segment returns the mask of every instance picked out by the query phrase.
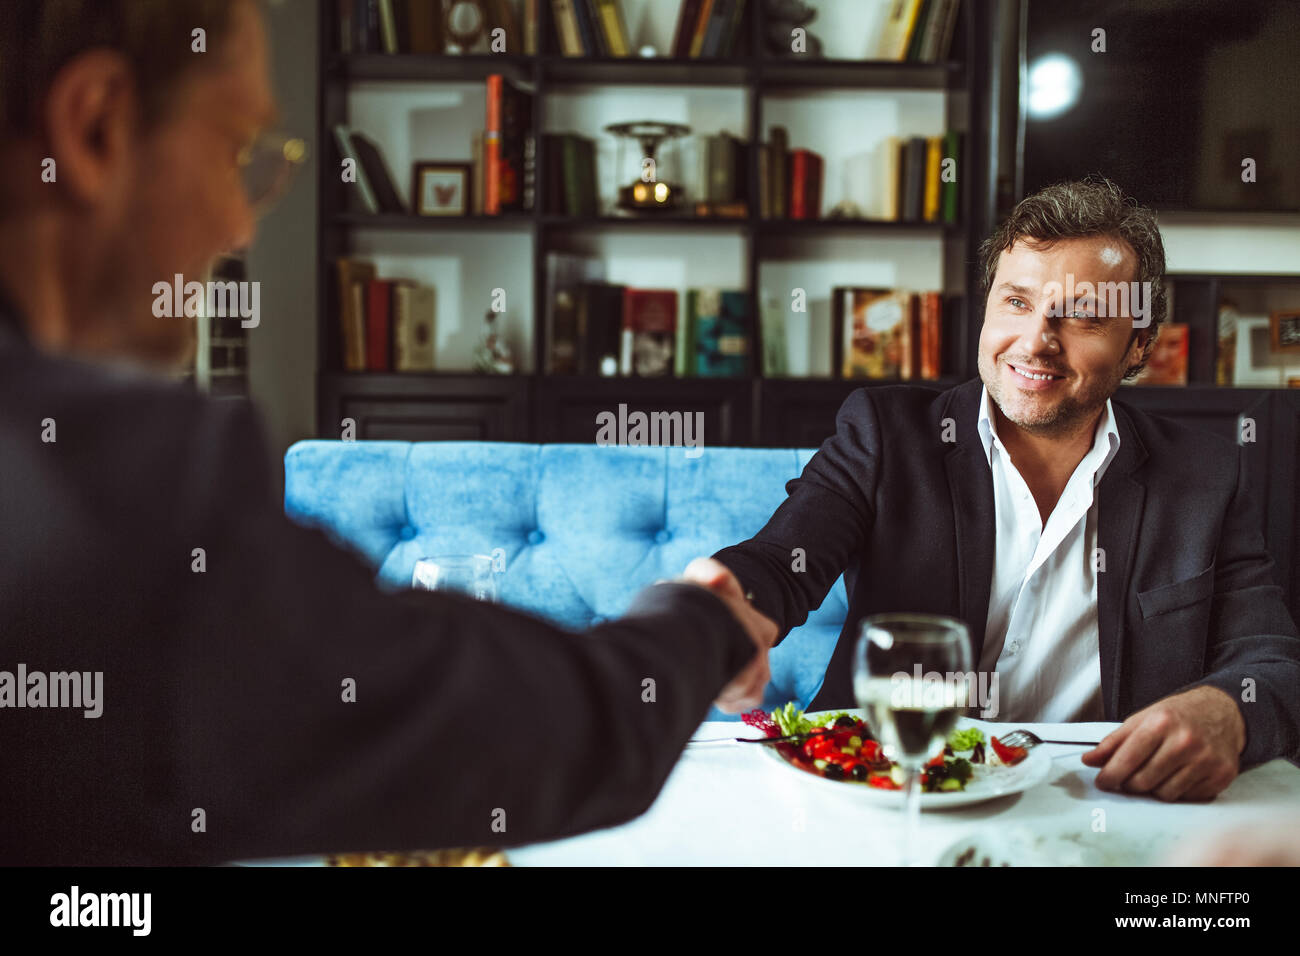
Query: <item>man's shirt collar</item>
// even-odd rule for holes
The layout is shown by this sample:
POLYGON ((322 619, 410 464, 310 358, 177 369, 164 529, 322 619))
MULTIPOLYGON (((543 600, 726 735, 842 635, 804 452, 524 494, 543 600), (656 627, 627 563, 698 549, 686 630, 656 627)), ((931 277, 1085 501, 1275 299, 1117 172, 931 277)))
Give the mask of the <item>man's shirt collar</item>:
MULTIPOLYGON (((1093 486, 1100 482, 1106 468, 1117 452, 1120 444, 1120 439, 1110 399, 1107 399, 1102 416, 1095 431, 1093 444, 1080 464, 1094 467, 1093 486)), ((992 413, 993 403, 986 386, 982 386, 977 427, 987 460, 992 466, 992 450, 995 445, 1003 455, 1008 454, 997 435, 995 420, 992 413)))

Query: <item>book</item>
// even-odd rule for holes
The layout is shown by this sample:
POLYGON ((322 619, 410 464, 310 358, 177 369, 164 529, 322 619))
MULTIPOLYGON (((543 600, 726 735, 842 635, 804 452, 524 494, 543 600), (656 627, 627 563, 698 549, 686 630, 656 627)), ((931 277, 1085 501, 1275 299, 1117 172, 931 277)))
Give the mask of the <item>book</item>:
POLYGON ((764 377, 781 377, 789 374, 789 358, 785 324, 785 314, 781 299, 764 288, 761 293, 761 303, 760 307, 762 334, 762 368, 764 377))
POLYGON ((339 124, 333 127, 333 133, 340 160, 351 160, 355 171, 355 182, 344 184, 356 187, 347 191, 349 204, 360 207, 363 212, 378 213, 380 209, 378 202, 366 176, 364 168, 352 143, 352 131, 345 125, 339 124))
POLYGON ((938 51, 947 21, 949 7, 953 0, 932 0, 919 46, 917 58, 920 62, 929 63, 934 63, 938 61, 938 51))
POLYGON ((532 122, 532 95, 500 74, 491 74, 486 78, 485 161, 484 215, 498 215, 504 211, 526 211, 524 191, 527 144, 532 122))
POLYGON ((397 371, 431 371, 435 369, 436 346, 436 291, 434 287, 399 280, 394 284, 392 298, 393 368, 397 371))
POLYGON ((919 378, 933 380, 941 377, 942 339, 942 294, 936 290, 920 294, 920 321, 919 378))
POLYGON ((610 57, 608 41, 603 29, 596 5, 596 0, 574 0, 579 5, 591 26, 591 36, 593 47, 591 54, 597 57, 610 57))
POLYGON ((585 281, 597 281, 603 278, 604 268, 600 260, 567 253, 549 253, 546 258, 545 297, 545 321, 544 330, 548 372, 552 374, 576 374, 580 372, 580 333, 578 321, 579 285, 585 281))
POLYGON ((627 57, 632 54, 627 29, 618 0, 594 0, 609 55, 615 57, 627 57))
POLYGON ((336 0, 337 4, 339 34, 338 39, 338 50, 341 55, 348 55, 353 54, 354 27, 353 23, 354 7, 353 0, 336 0))
POLYGON ((910 344, 912 313, 909 293, 881 288, 837 288, 832 291, 832 304, 835 315, 837 363, 841 378, 887 379, 900 377, 905 361, 904 349, 910 344))
POLYGON ((902 61, 906 55, 916 19, 920 11, 921 0, 892 0, 880 38, 876 58, 883 60, 902 61))
POLYGON ((554 22, 562 55, 568 57, 579 57, 585 55, 578 27, 574 5, 577 0, 551 0, 554 22))
POLYGON ((363 134, 353 131, 350 137, 350 141, 368 180, 381 212, 400 214, 408 212, 407 204, 398 191, 381 152, 376 144, 363 134))
POLYGON ((620 373, 623 348, 624 298, 625 286, 606 282, 581 282, 578 286, 576 301, 577 313, 578 372, 585 375, 616 376, 620 373))
POLYGON ((959 10, 960 0, 946 0, 945 19, 941 36, 935 51, 935 62, 947 61, 951 55, 951 49, 959 10))
POLYGON ((689 52, 690 58, 700 58, 709 23, 712 17, 712 10, 716 0, 702 0, 700 8, 692 35, 689 52))
POLYGON ((882 218, 889 221, 898 221, 901 215, 899 177, 901 139, 896 136, 890 136, 881 144, 882 168, 881 186, 882 200, 882 218))
POLYGON ((335 268, 338 285, 338 307, 342 365, 345 371, 364 371, 366 367, 366 335, 364 290, 368 282, 375 278, 376 270, 373 263, 348 257, 340 257, 335 260, 335 268))
POLYGON ((901 197, 903 210, 902 219, 908 222, 918 222, 922 220, 925 183, 925 166, 927 147, 925 137, 910 137, 906 142, 904 149, 903 170, 903 185, 901 197))
POLYGON ((388 54, 398 54, 397 32, 392 0, 378 0, 378 9, 380 25, 381 52, 388 54))
POLYGON ((962 136, 960 132, 949 130, 943 137, 943 161, 951 160, 952 176, 950 180, 940 183, 941 199, 941 219, 944 223, 955 224, 959 217, 959 186, 961 179, 960 159, 962 136))
POLYGON ((486 0, 487 28, 489 33, 498 28, 504 30, 505 40, 505 54, 519 54, 523 52, 523 41, 517 17, 510 0, 486 0))
POLYGON ((747 373, 749 348, 748 296, 742 291, 723 291, 715 289, 702 289, 697 293, 692 334, 695 360, 695 374, 701 377, 742 377, 747 373))
POLYGON ((771 126, 769 134, 771 144, 770 201, 773 218, 784 219, 789 217, 788 189, 789 185, 789 138, 787 129, 782 126, 771 126))
POLYGON ((822 157, 808 149, 798 149, 790 152, 789 190, 789 217, 793 219, 815 219, 820 217, 823 163, 822 157))
POLYGON ((771 168, 772 146, 769 142, 757 144, 758 152, 758 179, 759 213, 760 219, 769 219, 773 216, 772 205, 771 185, 772 177, 771 168))
POLYGON ((391 369, 391 343, 390 312, 391 281, 372 277, 366 284, 365 348, 366 356, 365 368, 369 371, 387 371, 391 369))
POLYGON ((531 56, 538 52, 538 37, 539 17, 538 0, 524 0, 524 20, 523 24, 524 54, 531 56))
POLYGON ((576 24, 582 51, 580 55, 588 57, 596 56, 600 53, 587 0, 571 0, 570 4, 576 24))
POLYGON ((927 21, 931 17, 935 4, 935 0, 922 0, 915 19, 909 32, 908 43, 904 57, 904 61, 915 62, 919 60, 919 53, 927 21))
POLYGON ((1188 375, 1189 328, 1186 323, 1164 323, 1160 329, 1146 366, 1133 380, 1134 385, 1154 386, 1159 385, 1187 385, 1188 375))
POLYGON ((672 56, 676 58, 687 58, 690 54, 690 47, 702 0, 681 0, 672 46, 672 56))
POLYGON ((416 54, 443 54, 445 49, 444 26, 441 0, 409 0, 409 52, 416 54))
POLYGON ((724 36, 722 44, 721 55, 730 56, 734 54, 739 36, 746 0, 733 0, 731 17, 724 36))
POLYGON ((647 290, 626 288, 623 293, 623 315, 620 369, 622 373, 643 377, 660 377, 672 374, 677 314, 677 292, 673 290, 647 290))
POLYGON ((926 142, 925 175, 923 202, 923 217, 926 222, 938 222, 940 217, 940 194, 941 190, 940 175, 944 144, 943 137, 927 137, 926 142))
POLYGON ((701 46, 700 58, 716 58, 720 54, 723 35, 729 23, 734 0, 714 0, 709 22, 706 27, 704 41, 701 46))

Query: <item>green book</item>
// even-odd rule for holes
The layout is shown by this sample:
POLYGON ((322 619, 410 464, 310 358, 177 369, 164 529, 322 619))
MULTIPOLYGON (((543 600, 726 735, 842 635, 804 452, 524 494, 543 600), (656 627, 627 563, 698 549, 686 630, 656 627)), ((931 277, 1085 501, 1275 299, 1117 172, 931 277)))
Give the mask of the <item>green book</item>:
POLYGON ((940 189, 941 221, 947 224, 956 224, 959 216, 959 185, 963 172, 960 158, 962 133, 950 129, 945 135, 943 141, 943 161, 954 160, 952 167, 956 173, 952 182, 943 182, 941 173, 940 189))

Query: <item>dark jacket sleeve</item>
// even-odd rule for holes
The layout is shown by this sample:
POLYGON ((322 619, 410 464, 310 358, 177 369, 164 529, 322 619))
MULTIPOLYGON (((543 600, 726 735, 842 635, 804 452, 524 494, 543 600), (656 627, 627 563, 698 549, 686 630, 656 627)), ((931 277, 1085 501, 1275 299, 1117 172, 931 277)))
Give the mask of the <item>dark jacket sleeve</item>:
POLYGON ((628 821, 649 807, 717 692, 753 655, 752 643, 721 601, 695 585, 661 584, 642 592, 626 618, 580 633, 569 632, 521 612, 440 593, 383 593, 374 583, 373 570, 314 531, 292 524, 269 492, 259 431, 248 411, 233 410, 209 419, 194 440, 188 511, 194 518, 178 548, 204 547, 206 571, 185 575, 172 662, 175 727, 168 736, 180 817, 179 855, 198 862, 327 852, 521 844, 628 821), (190 826, 194 809, 203 809, 204 830, 190 826))
POLYGON ((746 591, 751 592, 753 605, 777 623, 780 643, 792 628, 801 626, 822 601, 854 555, 860 551, 874 521, 876 488, 882 443, 878 419, 867 387, 853 392, 839 409, 835 434, 824 442, 799 477, 787 483, 787 498, 760 531, 749 540, 719 551, 714 557, 730 568, 746 591))
POLYGON ((1237 703, 1246 728, 1246 744, 1239 761, 1243 771, 1280 756, 1300 761, 1300 637, 1273 576, 1273 566, 1260 531, 1261 523, 1251 495, 1245 489, 1239 449, 1237 484, 1222 525, 1215 561, 1215 587, 1206 652, 1206 677, 1180 690, 1208 684, 1224 691, 1237 703))

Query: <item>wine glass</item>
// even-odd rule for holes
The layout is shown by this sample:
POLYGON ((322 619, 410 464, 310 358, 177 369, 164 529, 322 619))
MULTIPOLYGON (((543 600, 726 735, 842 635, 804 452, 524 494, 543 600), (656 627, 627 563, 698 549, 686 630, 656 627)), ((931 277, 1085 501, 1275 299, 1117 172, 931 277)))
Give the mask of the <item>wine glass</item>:
POLYGON ((494 601, 498 600, 498 579, 493 567, 493 560, 489 555, 475 554, 471 555, 443 555, 419 559, 415 564, 412 579, 413 587, 431 590, 447 590, 460 592, 480 600, 494 601))
POLYGON ((897 763, 905 773, 902 865, 913 865, 920 807, 921 776, 925 763, 941 750, 967 701, 965 675, 971 666, 970 638, 966 626, 955 618, 919 613, 895 613, 870 616, 862 621, 854 658, 854 691, 886 756, 897 763))

